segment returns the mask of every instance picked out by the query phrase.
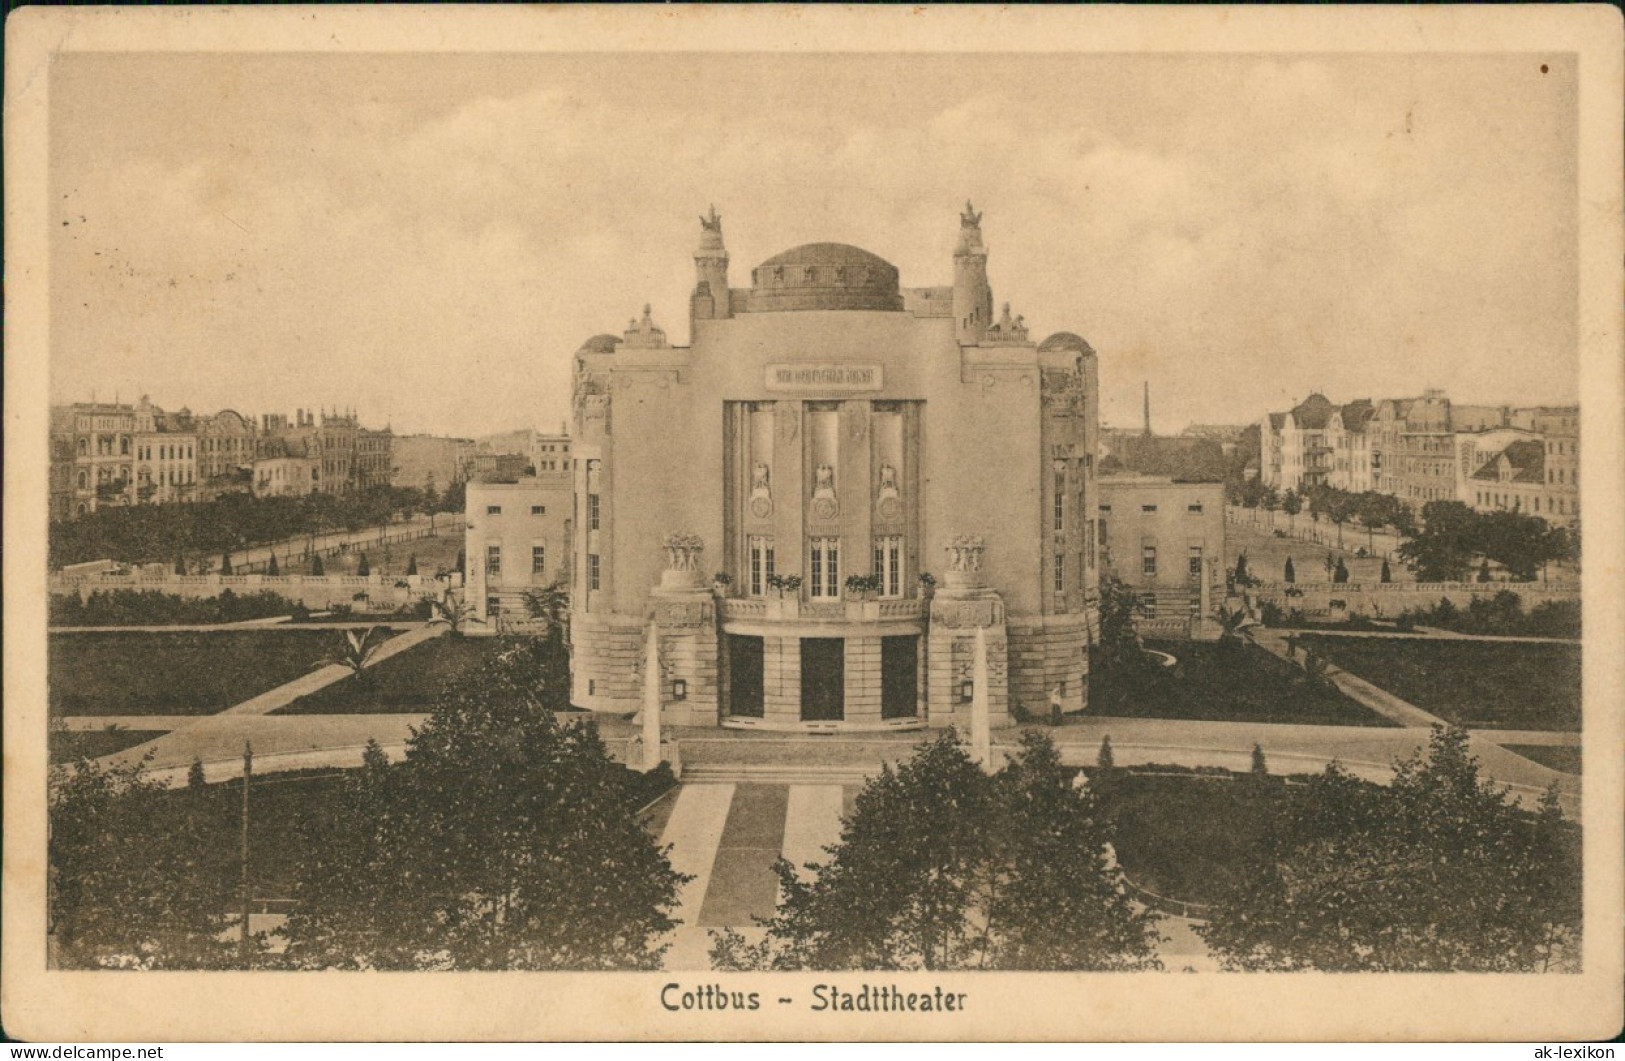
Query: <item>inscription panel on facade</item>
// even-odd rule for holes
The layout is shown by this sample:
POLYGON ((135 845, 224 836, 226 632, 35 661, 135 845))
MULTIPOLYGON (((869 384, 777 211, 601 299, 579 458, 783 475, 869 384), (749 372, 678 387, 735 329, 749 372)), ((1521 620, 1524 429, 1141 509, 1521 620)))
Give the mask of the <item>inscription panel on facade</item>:
POLYGON ((883 390, 883 366, 879 364, 799 362, 791 363, 768 364, 765 368, 765 387, 771 391, 798 393, 862 392, 883 390))

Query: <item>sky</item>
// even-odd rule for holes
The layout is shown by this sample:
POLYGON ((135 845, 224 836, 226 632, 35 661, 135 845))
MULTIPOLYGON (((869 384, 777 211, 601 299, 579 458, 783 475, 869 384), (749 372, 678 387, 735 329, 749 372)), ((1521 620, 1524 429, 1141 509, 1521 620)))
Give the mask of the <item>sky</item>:
POLYGON ((367 425, 468 437, 528 425, 551 431, 568 415, 570 356, 588 335, 621 331, 646 302, 673 343, 684 344, 699 216, 714 204, 723 218, 734 287, 748 286, 751 266, 798 243, 856 243, 898 266, 904 286, 948 285, 963 202, 980 210, 995 300, 1024 315, 1036 339, 1060 329, 1080 333, 1099 351, 1103 421, 1138 425, 1143 381, 1150 380, 1155 428, 1254 421, 1319 389, 1337 401, 1446 389, 1454 401, 1531 404, 1577 400, 1576 63, 1570 55, 935 55, 639 54, 245 55, 63 53, 50 69, 51 400, 150 398, 162 407, 251 413, 352 406, 367 425))

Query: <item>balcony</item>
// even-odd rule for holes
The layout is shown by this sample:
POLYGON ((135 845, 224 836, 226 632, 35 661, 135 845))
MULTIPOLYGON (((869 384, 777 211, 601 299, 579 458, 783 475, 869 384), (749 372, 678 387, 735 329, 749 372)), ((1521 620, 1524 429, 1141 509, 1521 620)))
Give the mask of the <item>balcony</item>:
POLYGON ((723 621, 752 623, 769 622, 828 623, 876 622, 885 623, 919 623, 926 614, 926 603, 920 599, 845 600, 841 601, 804 601, 794 597, 765 597, 761 598, 725 598, 721 601, 723 621))

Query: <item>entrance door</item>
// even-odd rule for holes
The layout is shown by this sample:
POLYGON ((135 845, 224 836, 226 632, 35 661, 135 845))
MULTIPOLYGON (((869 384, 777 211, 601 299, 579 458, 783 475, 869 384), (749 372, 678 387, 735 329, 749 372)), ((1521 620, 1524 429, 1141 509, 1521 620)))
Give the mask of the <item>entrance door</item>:
POLYGON ((882 638, 881 666, 882 672, 882 698, 881 713, 883 719, 916 717, 918 707, 917 667, 918 663, 918 638, 914 636, 891 636, 882 638))
POLYGON ((729 713, 734 716, 761 718, 764 712, 763 649, 764 642, 761 637, 728 635, 729 673, 729 713))
POLYGON ((837 638, 801 639, 801 721, 839 721, 844 719, 844 640, 837 638))

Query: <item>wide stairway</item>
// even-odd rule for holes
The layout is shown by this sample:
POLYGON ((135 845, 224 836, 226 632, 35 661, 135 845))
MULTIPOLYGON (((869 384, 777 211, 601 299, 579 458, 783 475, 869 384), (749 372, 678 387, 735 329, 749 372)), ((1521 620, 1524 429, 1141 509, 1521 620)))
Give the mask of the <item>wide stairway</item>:
POLYGON ((758 736, 741 737, 714 735, 682 737, 679 742, 682 761, 682 781, 691 785, 711 783, 857 785, 878 774, 884 764, 894 764, 909 757, 918 743, 935 738, 934 732, 918 732, 892 737, 811 737, 800 735, 782 738, 758 736))

